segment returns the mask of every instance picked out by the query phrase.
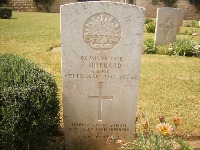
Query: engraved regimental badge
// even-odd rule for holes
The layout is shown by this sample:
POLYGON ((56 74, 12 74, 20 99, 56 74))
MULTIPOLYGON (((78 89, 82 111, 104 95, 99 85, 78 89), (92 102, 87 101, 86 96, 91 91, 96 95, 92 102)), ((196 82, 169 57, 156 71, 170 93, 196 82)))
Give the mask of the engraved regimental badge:
POLYGON ((92 49, 96 51, 106 51, 110 50, 116 46, 119 42, 121 37, 121 28, 116 18, 109 14, 105 13, 97 13, 88 18, 84 25, 83 30, 83 38, 86 44, 92 49))

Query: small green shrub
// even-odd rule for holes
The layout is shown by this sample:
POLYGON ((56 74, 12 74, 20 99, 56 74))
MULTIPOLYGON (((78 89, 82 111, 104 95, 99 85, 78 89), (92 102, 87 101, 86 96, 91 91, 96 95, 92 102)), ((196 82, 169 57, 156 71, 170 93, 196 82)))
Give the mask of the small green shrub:
POLYGON ((196 6, 199 11, 200 9, 200 1, 198 0, 189 0, 190 3, 195 5, 196 6))
POLYGON ((154 5, 159 4, 157 3, 161 0, 151 0, 151 3, 154 5))
POLYGON ((146 27, 147 32, 150 33, 155 33, 155 26, 156 28, 155 22, 150 22, 145 25, 146 27))
POLYGON ((42 5, 45 9, 47 13, 48 12, 51 10, 49 10, 51 5, 53 1, 54 0, 33 0, 36 4, 37 8, 39 5, 38 4, 42 5))
POLYGON ((199 27, 197 25, 197 21, 192 21, 190 22, 186 22, 185 25, 187 27, 199 27))
POLYGON ((186 56, 192 57, 190 56, 200 57, 200 47, 199 43, 189 40, 185 39, 181 39, 177 40, 173 43, 168 45, 159 45, 156 47, 155 47, 153 39, 148 39, 144 41, 143 48, 143 53, 146 54, 152 54, 169 55, 186 56))
POLYGON ((0 18, 5 19, 10 19, 12 16, 12 9, 8 8, 0 8, 0 18))
POLYGON ((191 35, 196 34, 196 30, 190 30, 192 31, 186 30, 181 34, 186 35, 191 35))
POLYGON ((157 53, 157 49, 155 48, 154 41, 153 39, 148 39, 144 41, 143 48, 143 53, 146 54, 156 54, 157 53))
POLYGON ((178 1, 176 0, 151 0, 151 2, 153 5, 157 5, 159 2, 163 2, 165 5, 166 6, 171 7, 178 1))
POLYGON ((7 4, 8 2, 8 0, 1 0, 0 3, 1 4, 7 4))
POLYGON ((166 6, 170 7, 174 5, 177 1, 178 0, 159 0, 162 1, 166 6))
POLYGON ((199 57, 200 53, 200 48, 194 48, 199 45, 197 43, 190 40, 184 39, 180 39, 182 40, 177 40, 174 42, 172 47, 174 55, 183 56, 194 56, 199 57))
POLYGON ((191 23, 191 27, 197 27, 197 22, 196 21, 192 21, 191 23))
POLYGON ((158 45, 156 48, 157 50, 157 54, 162 55, 170 55, 168 56, 174 55, 174 50, 173 52, 172 44, 168 44, 170 45, 158 45))
POLYGON ((151 18, 146 18, 144 24, 147 24, 151 22, 153 22, 155 21, 151 18))
POLYGON ((0 122, 1 126, 0 131, 0 149, 5 150, 36 150, 40 149, 45 150, 48 146, 48 140, 49 136, 57 132, 59 127, 59 102, 57 94, 57 87, 55 82, 51 75, 47 73, 43 70, 39 68, 35 65, 20 57, 8 54, 0 54, 0 122))

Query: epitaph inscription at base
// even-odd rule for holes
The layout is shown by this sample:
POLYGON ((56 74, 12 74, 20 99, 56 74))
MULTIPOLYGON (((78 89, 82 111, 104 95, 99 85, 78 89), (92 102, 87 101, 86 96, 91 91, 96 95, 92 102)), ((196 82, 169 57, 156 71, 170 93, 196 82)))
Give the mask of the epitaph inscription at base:
POLYGON ((109 2, 86 2, 82 3, 75 3, 61 6, 61 37, 62 59, 62 77, 63 99, 64 124, 65 142, 65 149, 74 150, 80 147, 85 150, 112 150, 117 149, 117 145, 113 144, 109 145, 105 142, 110 135, 118 136, 131 141, 134 137, 136 108, 137 103, 139 79, 142 44, 142 39, 144 19, 144 9, 136 6, 126 4, 109 2))

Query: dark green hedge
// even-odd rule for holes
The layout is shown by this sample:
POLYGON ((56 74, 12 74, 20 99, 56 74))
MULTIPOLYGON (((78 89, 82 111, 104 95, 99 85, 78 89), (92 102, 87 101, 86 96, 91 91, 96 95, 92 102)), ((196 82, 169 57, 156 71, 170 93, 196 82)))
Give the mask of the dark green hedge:
POLYGON ((8 2, 8 0, 0 0, 0 4, 7 4, 8 2))
POLYGON ((167 6, 170 7, 174 5, 177 1, 178 0, 159 0, 162 2, 167 6))
POLYGON ((58 131, 59 125, 59 102, 57 94, 57 87, 55 82, 51 75, 47 73, 32 63, 20 57, 8 54, 0 54, 0 138, 0 149, 5 150, 39 150, 48 149, 48 137, 58 131))
POLYGON ((200 0, 189 0, 190 3, 195 5, 199 11, 200 9, 200 0))
POLYGON ((12 16, 12 9, 10 8, 5 8, 1 7, 0 10, 0 18, 5 19, 10 19, 12 16))

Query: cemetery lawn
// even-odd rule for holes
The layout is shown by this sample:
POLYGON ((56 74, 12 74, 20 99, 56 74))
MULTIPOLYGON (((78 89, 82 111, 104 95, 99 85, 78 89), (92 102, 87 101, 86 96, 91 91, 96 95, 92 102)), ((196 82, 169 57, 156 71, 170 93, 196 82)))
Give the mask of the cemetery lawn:
MULTIPOLYGON (((166 116, 166 121, 172 123, 172 119, 175 115, 182 118, 181 124, 176 131, 176 134, 186 138, 200 138, 200 118, 199 114, 200 110, 200 58, 157 55, 142 55, 141 72, 139 92, 138 112, 145 112, 149 118, 150 123, 154 126, 159 123, 158 116, 162 115, 166 116)), ((12 19, 0 19, 0 53, 10 53, 19 55, 37 64, 55 77, 59 90, 60 100, 61 98, 61 54, 60 50, 52 50, 52 48, 60 46, 60 36, 59 13, 45 13, 31 12, 27 13, 23 12, 13 12, 13 16, 12 19)), ((197 36, 179 34, 177 38, 184 38, 184 37, 198 41, 200 41, 200 36, 197 36)), ((186 30, 192 31, 193 29, 199 35, 200 35, 200 28, 190 27, 181 27, 181 34, 186 30)), ((153 38, 154 34, 144 32, 144 39, 153 38)))

